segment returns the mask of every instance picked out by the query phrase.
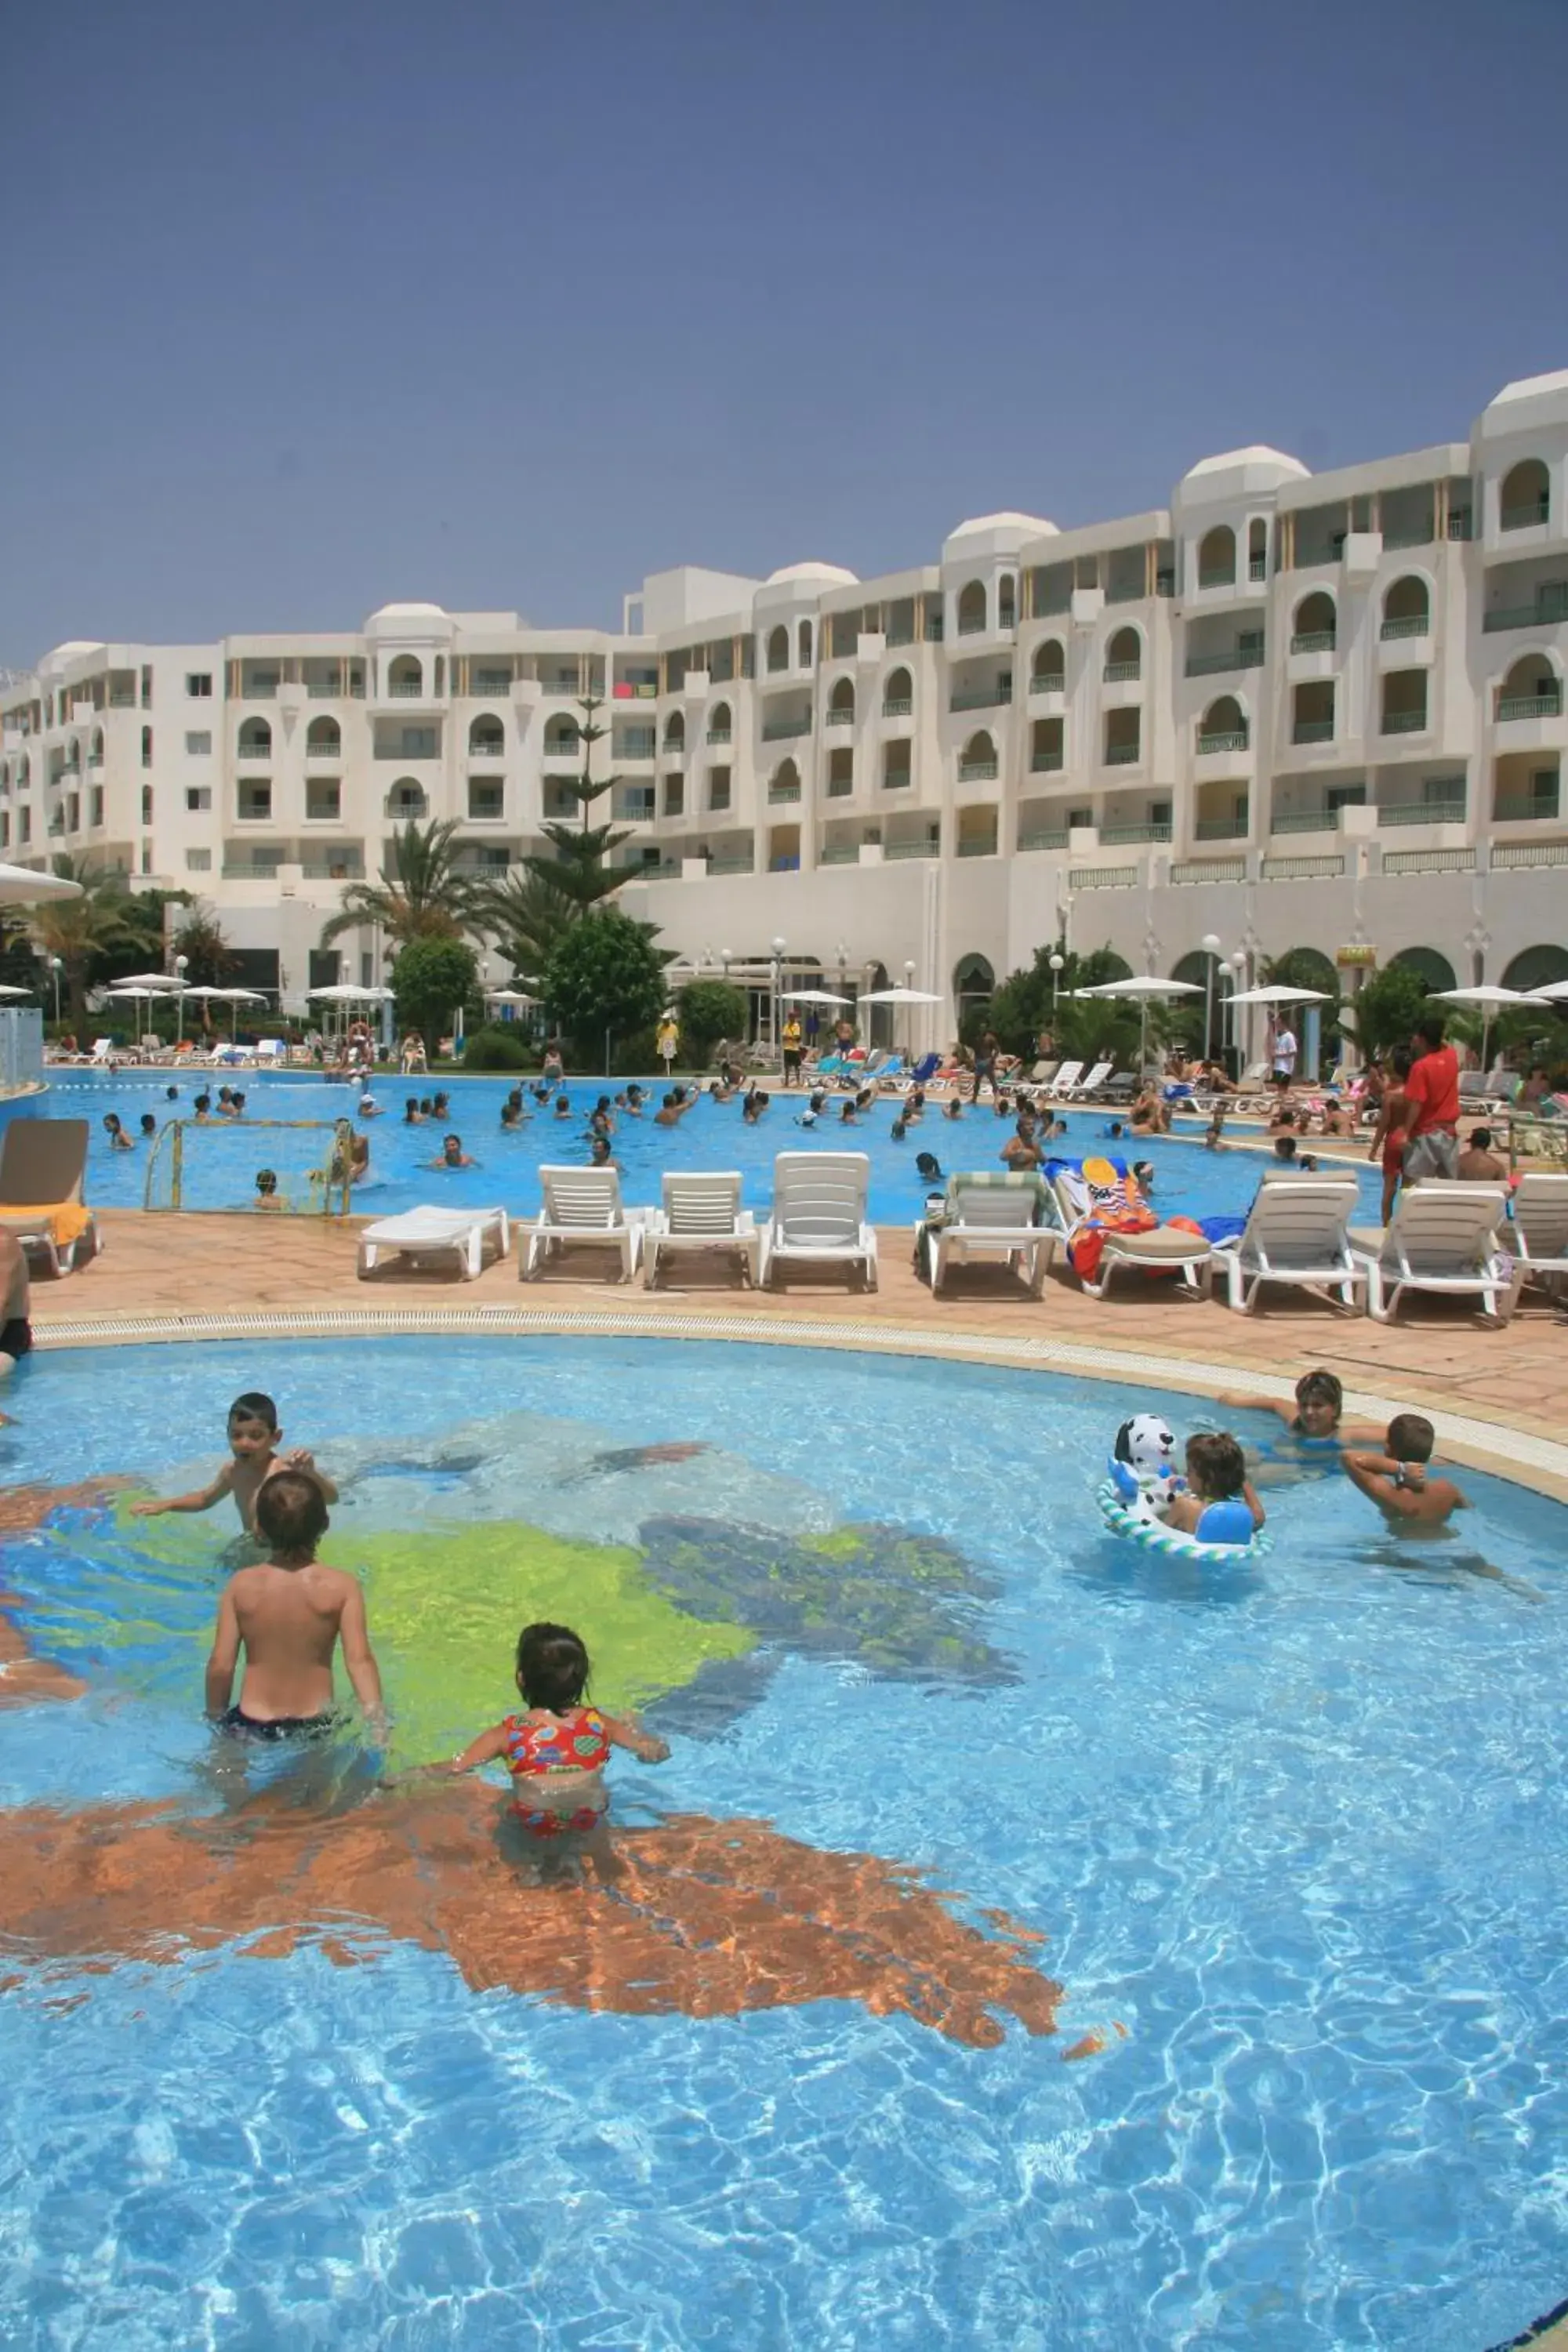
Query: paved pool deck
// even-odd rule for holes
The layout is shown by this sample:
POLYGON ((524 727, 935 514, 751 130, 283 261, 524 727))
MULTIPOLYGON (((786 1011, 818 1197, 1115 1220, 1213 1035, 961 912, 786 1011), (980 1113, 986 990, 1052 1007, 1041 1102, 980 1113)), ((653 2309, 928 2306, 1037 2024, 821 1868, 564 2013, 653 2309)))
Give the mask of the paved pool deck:
POLYGON ((1089 1298, 1058 1260, 1037 1301, 1005 1266, 978 1266, 952 1272, 940 1300, 913 1274, 910 1228, 879 1228, 880 1287, 873 1297, 852 1289, 839 1271, 790 1272, 778 1292, 748 1292, 719 1265, 676 1264, 657 1292, 618 1281, 606 1252, 574 1252, 536 1281, 520 1283, 516 1251, 473 1280, 396 1260, 363 1281, 356 1276, 356 1221, 259 1220, 254 1214, 101 1213, 104 1253, 75 1276, 34 1282, 33 1321, 40 1347, 241 1336, 267 1322, 305 1333, 407 1328, 615 1328, 973 1357, 1210 1395, 1238 1390, 1284 1396, 1303 1370, 1326 1363, 1344 1381, 1352 1413, 1411 1406, 1437 1419, 1447 1456, 1491 1467, 1568 1501, 1568 1328, 1545 1302, 1528 1300, 1509 1326, 1489 1327, 1460 1302, 1416 1300, 1390 1326, 1287 1292, 1252 1318, 1181 1293, 1171 1281, 1121 1276, 1107 1299, 1089 1298))

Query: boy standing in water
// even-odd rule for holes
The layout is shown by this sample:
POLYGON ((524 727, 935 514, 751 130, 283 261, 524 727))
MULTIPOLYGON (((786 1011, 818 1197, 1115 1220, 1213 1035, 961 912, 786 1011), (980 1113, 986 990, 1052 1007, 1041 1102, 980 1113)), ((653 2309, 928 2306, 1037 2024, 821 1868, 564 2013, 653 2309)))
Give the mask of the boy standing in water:
POLYGON ((319 1563, 315 1551, 330 1523, 321 1483, 307 1471, 279 1467, 256 1496, 256 1526, 270 1551, 267 1563, 244 1568, 231 1578, 222 1596, 205 1680, 205 1710, 210 1720, 234 1736, 259 1741, 320 1735, 333 1726, 333 1657, 340 1641, 350 1680, 365 1717, 379 1723, 383 1702, 379 1673, 368 1635, 363 1593, 354 1577, 319 1563), (235 1672, 243 1647, 246 1662, 238 1705, 231 1704, 235 1672))
POLYGON ((1358 1489, 1377 1504, 1390 1524, 1409 1532, 1442 1528, 1456 1510, 1469 1508, 1467 1497, 1450 1480, 1427 1475, 1436 1436, 1432 1422, 1416 1413, 1401 1413, 1389 1423, 1383 1454, 1346 1453, 1343 1468, 1358 1489))
POLYGON ((278 1450, 280 1436, 274 1401, 263 1392, 245 1392, 229 1407, 227 1434, 232 1456, 207 1487, 178 1497, 142 1502, 132 1506, 132 1516, 150 1517, 170 1512, 195 1512, 209 1510, 226 1495, 232 1495, 247 1534, 257 1532, 257 1505, 263 1486, 286 1471, 301 1474, 314 1480, 325 1502, 336 1502, 339 1493, 333 1482, 317 1467, 310 1452, 299 1448, 283 1456, 278 1450))

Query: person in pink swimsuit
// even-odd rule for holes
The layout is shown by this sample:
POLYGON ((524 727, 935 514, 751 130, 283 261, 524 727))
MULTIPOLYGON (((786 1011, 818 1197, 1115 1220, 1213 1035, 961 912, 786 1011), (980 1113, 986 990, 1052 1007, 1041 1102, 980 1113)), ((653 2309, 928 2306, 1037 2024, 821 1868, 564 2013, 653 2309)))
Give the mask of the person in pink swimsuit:
POLYGON ((613 1748, 625 1748, 645 1763, 663 1762, 670 1753, 666 1742, 585 1702, 591 1665, 585 1645, 574 1630, 542 1621, 523 1627, 517 1647, 515 1679, 526 1708, 482 1733, 451 1763, 450 1771, 459 1775, 485 1763, 503 1759, 512 1779, 512 1807, 517 1824, 530 1839, 549 1840, 587 1835, 600 1829, 609 1806, 603 1773, 613 1748))

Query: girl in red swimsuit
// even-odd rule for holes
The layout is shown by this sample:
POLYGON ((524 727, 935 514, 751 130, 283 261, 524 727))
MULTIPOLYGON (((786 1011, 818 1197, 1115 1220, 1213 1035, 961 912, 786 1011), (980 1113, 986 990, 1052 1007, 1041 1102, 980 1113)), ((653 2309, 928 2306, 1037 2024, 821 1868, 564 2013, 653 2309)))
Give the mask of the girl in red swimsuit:
POLYGON ((667 1743, 645 1733, 635 1724, 583 1703, 591 1667, 582 1638, 567 1627, 542 1622, 525 1626, 519 1639, 515 1678, 526 1707, 478 1737, 452 1763, 454 1775, 494 1760, 504 1760, 512 1778, 514 1814, 521 1828, 531 1838, 551 1839, 597 1830, 609 1807, 603 1772, 613 1747, 626 1748, 645 1763, 665 1761, 669 1752, 667 1743))

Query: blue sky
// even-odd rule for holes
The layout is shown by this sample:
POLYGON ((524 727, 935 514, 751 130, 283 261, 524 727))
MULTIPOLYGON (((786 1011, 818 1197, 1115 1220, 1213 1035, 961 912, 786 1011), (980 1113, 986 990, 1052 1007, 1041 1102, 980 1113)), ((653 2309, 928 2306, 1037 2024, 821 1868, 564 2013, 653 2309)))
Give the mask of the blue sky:
POLYGON ((1562 241, 1568 150, 1531 93, 1561 89, 1568 55, 1563 0, 1321 0, 1310 9, 1152 0, 927 5, 925 0, 659 0, 658 6, 274 0, 265 9, 10 0, 0 191, 7 260, 0 402, 0 662, 25 664, 67 635, 178 640, 245 628, 350 628, 380 602, 416 595, 554 623, 610 624, 644 572, 685 560, 750 572, 819 556, 868 573, 928 559, 963 516, 1016 506, 1067 524, 1155 506, 1195 457, 1249 440, 1275 442, 1317 468, 1454 436, 1507 379, 1568 363, 1562 241))

